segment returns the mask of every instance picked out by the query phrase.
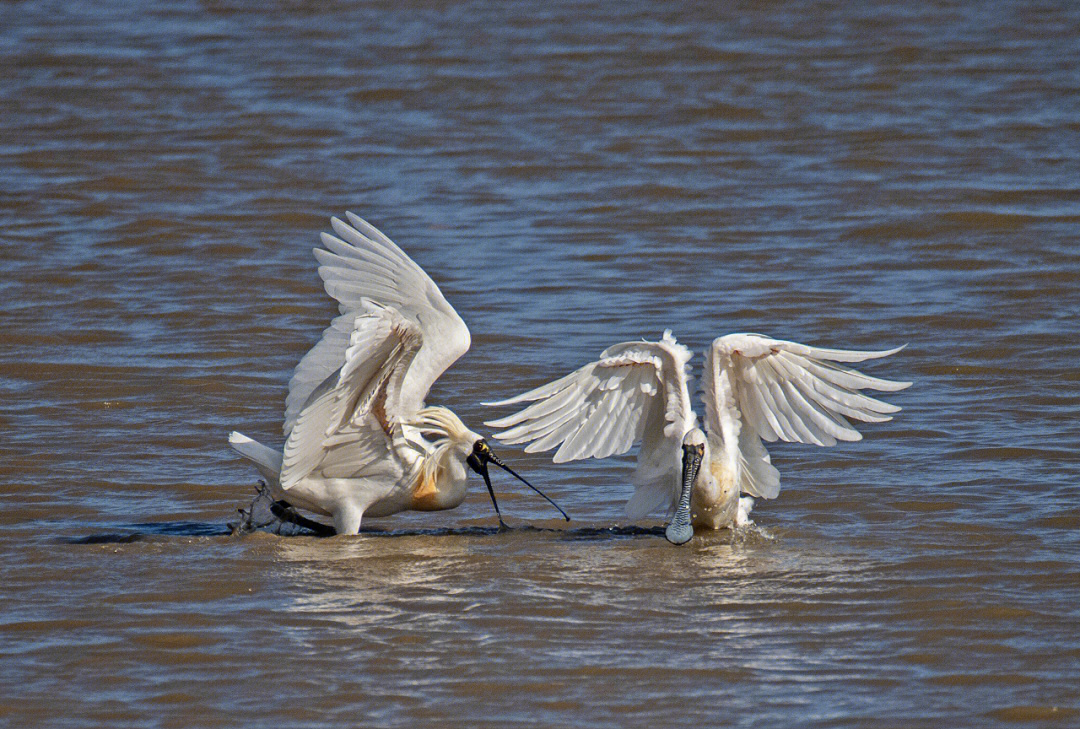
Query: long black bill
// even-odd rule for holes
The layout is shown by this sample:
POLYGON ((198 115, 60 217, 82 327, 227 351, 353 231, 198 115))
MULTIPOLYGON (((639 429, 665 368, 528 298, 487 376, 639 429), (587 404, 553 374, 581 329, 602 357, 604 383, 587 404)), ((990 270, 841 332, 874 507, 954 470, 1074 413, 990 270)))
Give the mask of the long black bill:
POLYGON ((499 520, 500 528, 507 528, 505 523, 502 518, 500 509, 498 505, 488 471, 487 462, 479 459, 470 454, 469 463, 483 478, 499 520))
POLYGON ((693 536, 693 528, 691 522, 690 504, 693 485, 702 461, 703 454, 692 446, 684 446, 684 450, 682 474, 682 488, 677 509, 670 523, 665 530, 665 537, 669 542, 678 545, 688 542, 693 536))
MULTIPOLYGON (((489 449, 486 454, 491 461, 524 483, 531 489, 540 495, 559 511, 566 521, 570 521, 568 514, 555 502, 549 497, 505 464, 489 449)), ((489 490, 491 490, 490 481, 489 483, 489 490)), ((495 499, 493 493, 491 498, 495 499)))

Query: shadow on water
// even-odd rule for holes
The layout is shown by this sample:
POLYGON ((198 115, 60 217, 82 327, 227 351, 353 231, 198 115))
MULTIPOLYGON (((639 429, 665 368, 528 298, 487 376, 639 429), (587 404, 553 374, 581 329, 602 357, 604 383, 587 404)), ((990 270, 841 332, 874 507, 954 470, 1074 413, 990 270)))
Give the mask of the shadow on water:
MULTIPOLYGON (((256 487, 256 494, 250 506, 238 509, 239 520, 227 523, 183 521, 134 523, 120 526, 123 531, 59 538, 60 543, 81 544, 131 543, 165 537, 211 537, 234 536, 238 538, 257 532, 285 537, 335 537, 332 527, 304 517, 283 502, 275 502, 263 482, 256 487)), ((610 527, 585 526, 567 529, 525 525, 512 527, 504 524, 497 526, 438 527, 393 529, 363 528, 359 536, 367 538, 422 537, 492 537, 510 534, 544 534, 568 541, 600 541, 663 536, 663 527, 614 526, 610 527)))
POLYGON ((122 532, 108 532, 77 537, 61 537, 57 541, 61 543, 76 544, 132 543, 162 536, 193 537, 213 537, 226 536, 232 533, 228 524, 203 522, 178 521, 174 522, 147 522, 121 525, 122 532))
MULTIPOLYGON (((618 526, 614 527, 584 527, 569 529, 559 529, 524 525, 512 527, 481 526, 403 529, 362 529, 359 536, 365 538, 442 537, 497 537, 512 534, 547 534, 566 541, 602 541, 643 537, 663 537, 663 527, 618 526)), ((174 522, 154 522, 120 525, 121 531, 100 533, 77 537, 61 537, 56 540, 60 543, 82 545, 105 544, 122 544, 153 540, 163 537, 211 537, 234 536, 240 539, 256 530, 284 538, 303 537, 326 537, 307 530, 297 528, 288 530, 283 529, 265 528, 240 532, 223 523, 178 521, 174 522)))

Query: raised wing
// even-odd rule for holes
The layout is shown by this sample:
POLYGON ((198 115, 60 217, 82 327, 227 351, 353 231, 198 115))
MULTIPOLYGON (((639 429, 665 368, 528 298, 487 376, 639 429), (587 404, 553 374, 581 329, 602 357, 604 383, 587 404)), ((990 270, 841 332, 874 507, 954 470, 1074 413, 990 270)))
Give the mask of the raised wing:
POLYGON ((898 352, 901 348, 882 351, 856 351, 818 348, 753 334, 731 334, 715 339, 707 354, 703 386, 707 429, 711 438, 721 434, 724 443, 737 442, 742 469, 741 490, 764 498, 774 498, 779 491, 779 476, 761 442, 781 440, 829 446, 840 440, 855 441, 862 437, 849 421, 884 422, 901 408, 861 394, 861 390, 899 391, 912 384, 875 378, 840 364, 884 357, 898 352))
MULTIPOLYGON (((423 337, 418 327, 394 309, 364 300, 352 320, 353 327, 347 341, 342 365, 315 387, 297 415, 288 435, 283 454, 281 485, 286 490, 316 470, 325 478, 358 476, 370 467, 383 463, 398 430, 395 425, 409 414, 401 413, 401 388, 423 346, 423 337)), ((333 325, 333 336, 339 336, 333 325)))
MULTIPOLYGON (((640 486, 661 482, 666 489, 675 488, 670 472, 679 467, 679 450, 683 434, 695 425, 696 418, 690 406, 687 366, 692 352, 675 341, 668 330, 659 342, 627 342, 607 348, 599 359, 558 380, 507 400, 487 404, 495 406, 534 403, 515 414, 485 423, 491 427, 505 429, 493 436, 508 444, 528 443, 526 452, 546 451, 559 446, 553 461, 562 462, 587 458, 601 458, 626 452, 639 440, 644 441, 638 457, 636 480, 640 486)), ((660 495, 650 495, 645 512, 659 504, 660 495)))
POLYGON ((290 435, 301 411, 314 391, 331 375, 335 373, 343 366, 356 318, 363 315, 363 310, 354 310, 337 316, 324 331, 320 340, 298 363, 290 380, 283 428, 286 438, 290 435))
POLYGON ((407 415, 415 414, 421 407, 432 384, 449 366, 468 350, 471 341, 468 328, 428 275, 397 246, 373 226, 352 213, 347 213, 348 224, 334 217, 331 223, 336 236, 325 233, 321 236, 325 249, 313 249, 326 290, 338 302, 340 314, 323 333, 323 338, 299 363, 290 382, 284 429, 287 435, 291 432, 302 409, 323 381, 343 366, 356 319, 365 308, 365 302, 373 302, 394 309, 417 329, 422 337, 422 343, 402 381, 396 407, 407 415))

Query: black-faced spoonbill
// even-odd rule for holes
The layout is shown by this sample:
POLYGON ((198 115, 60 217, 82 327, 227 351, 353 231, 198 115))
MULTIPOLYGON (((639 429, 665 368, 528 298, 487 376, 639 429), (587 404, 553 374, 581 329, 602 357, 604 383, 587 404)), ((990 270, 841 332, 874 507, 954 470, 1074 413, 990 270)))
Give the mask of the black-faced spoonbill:
POLYGON ((541 452, 560 446, 554 457, 555 463, 625 453, 638 441, 642 442, 633 479, 636 489, 626 505, 626 515, 634 521, 663 506, 671 517, 664 536, 677 545, 691 540, 694 526, 718 529, 747 522, 754 497, 769 499, 778 496, 780 480, 761 441, 781 440, 829 446, 840 440, 855 441, 862 437, 847 419, 871 422, 888 421, 900 408, 859 393, 863 388, 897 392, 912 384, 874 378, 838 364, 884 357, 900 350, 852 351, 812 347, 755 334, 731 334, 715 339, 707 352, 702 386, 705 409, 705 432, 699 429, 688 386, 692 353, 666 331, 659 342, 626 342, 610 347, 595 361, 562 378, 508 400, 487 404, 497 406, 534 402, 517 413, 485 424, 502 430, 493 437, 507 444, 529 443, 525 452, 541 452))
MULTIPOLYGON (((253 464, 267 480, 274 498, 331 518, 337 534, 357 534, 364 516, 384 516, 407 510, 429 511, 455 508, 466 499, 467 467, 482 475, 498 515, 499 509, 487 470, 491 461, 541 493, 497 458, 481 435, 470 431, 449 408, 425 406, 424 399, 437 378, 470 347, 470 331, 428 275, 381 232, 357 216, 347 212, 348 223, 332 218, 333 235, 322 233, 323 249, 313 249, 327 293, 339 302, 339 314, 297 366, 289 383, 284 426, 286 441, 281 453, 234 431, 228 443, 253 464)), ((303 518, 304 525, 321 526, 303 518)))

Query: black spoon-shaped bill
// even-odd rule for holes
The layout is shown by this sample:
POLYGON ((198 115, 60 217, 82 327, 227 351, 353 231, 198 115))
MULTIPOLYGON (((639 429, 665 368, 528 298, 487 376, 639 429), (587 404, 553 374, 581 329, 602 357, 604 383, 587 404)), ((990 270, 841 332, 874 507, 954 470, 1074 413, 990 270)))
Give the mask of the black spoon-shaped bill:
POLYGON ((494 454, 484 440, 479 440, 474 446, 473 452, 467 457, 467 464, 483 477, 501 523, 503 522, 488 473, 488 462, 492 462, 525 484, 531 489, 540 495, 559 511, 566 521, 570 521, 569 515, 553 500, 504 463, 494 454))
POLYGON ((467 463, 475 471, 481 475, 485 483, 499 521, 500 529, 507 528, 505 522, 503 521, 490 478, 488 470, 487 462, 477 458, 475 454, 471 454, 467 459, 467 463))
POLYGON ((680 545, 689 541, 693 536, 693 528, 691 522, 690 504, 693 484, 696 479, 703 457, 703 449, 690 445, 683 445, 682 487, 677 509, 671 521, 665 531, 665 538, 673 544, 680 545))

